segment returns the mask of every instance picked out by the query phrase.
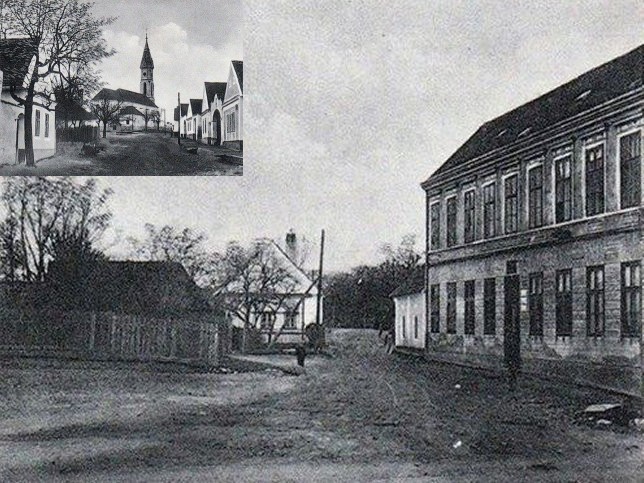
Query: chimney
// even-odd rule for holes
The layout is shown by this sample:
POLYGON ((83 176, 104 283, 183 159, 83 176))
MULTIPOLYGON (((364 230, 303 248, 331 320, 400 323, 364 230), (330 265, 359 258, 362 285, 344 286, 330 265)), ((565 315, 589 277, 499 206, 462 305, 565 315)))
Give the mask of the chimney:
POLYGON ((286 235, 286 252, 288 256, 294 263, 298 264, 297 257, 297 241, 296 234, 292 228, 286 235))

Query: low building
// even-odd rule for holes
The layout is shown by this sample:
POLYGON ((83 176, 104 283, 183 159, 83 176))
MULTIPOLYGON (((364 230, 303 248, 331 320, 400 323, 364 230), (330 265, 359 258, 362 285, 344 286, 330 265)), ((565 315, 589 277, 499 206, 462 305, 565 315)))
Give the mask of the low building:
POLYGON ((427 266, 426 286, 428 323, 427 356, 462 361, 484 366, 521 365, 526 370, 639 392, 643 369, 641 260, 644 253, 643 220, 642 134, 644 130, 644 45, 589 72, 481 126, 469 139, 421 185, 426 194, 427 266))
POLYGON ((223 111, 223 142, 224 146, 234 149, 243 150, 243 61, 232 61, 231 64, 222 107, 223 111))
POLYGON ((226 82, 205 82, 203 92, 201 120, 202 124, 202 143, 219 146, 223 137, 222 128, 222 109, 226 88, 226 82))
POLYGON ((393 291, 391 295, 394 302, 395 310, 395 324, 394 328, 395 336, 395 346, 400 348, 415 349, 421 350, 426 348, 425 289, 425 265, 416 267, 410 277, 400 286, 393 291))
MULTIPOLYGON (((20 164, 25 162, 25 108, 17 98, 24 100, 26 95, 27 80, 35 67, 36 48, 29 39, 3 39, 0 43, 0 78, 2 89, 0 96, 0 164, 20 164)), ((56 150, 56 103, 50 99, 38 94, 34 98, 34 104, 32 110, 32 135, 34 155, 34 160, 37 161, 54 155, 56 150)))
POLYGON ((186 135, 187 137, 196 141, 201 140, 203 133, 202 134, 201 117, 201 113, 202 99, 190 99, 185 121, 186 127, 186 135))
POLYGON ((97 102, 105 100, 121 104, 121 110, 119 114, 119 120, 120 124, 112 123, 112 130, 123 131, 142 131, 156 126, 152 121, 152 116, 156 113, 160 113, 159 109, 151 99, 143 94, 138 93, 124 89, 114 89, 103 88, 92 100, 92 102, 97 102), (146 113, 148 119, 146 124, 146 113))
POLYGON ((185 139, 185 128, 182 119, 186 117, 188 109, 188 104, 183 104, 182 102, 181 107, 181 112, 179 112, 179 106, 174 108, 174 114, 172 127, 173 131, 173 136, 177 136, 179 132, 179 128, 181 127, 181 134, 185 139))

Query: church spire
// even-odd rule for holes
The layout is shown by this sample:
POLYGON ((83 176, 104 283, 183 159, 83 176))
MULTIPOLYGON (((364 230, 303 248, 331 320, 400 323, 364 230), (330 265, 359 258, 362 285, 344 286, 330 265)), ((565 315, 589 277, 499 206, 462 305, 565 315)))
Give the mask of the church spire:
POLYGON ((142 94, 154 101, 154 63, 149 48, 147 30, 146 33, 146 40, 143 54, 140 66, 141 71, 140 92, 142 94))
POLYGON ((150 51, 148 43, 148 37, 146 32, 146 41, 144 50, 140 66, 141 69, 148 68, 154 68, 154 64, 150 51))

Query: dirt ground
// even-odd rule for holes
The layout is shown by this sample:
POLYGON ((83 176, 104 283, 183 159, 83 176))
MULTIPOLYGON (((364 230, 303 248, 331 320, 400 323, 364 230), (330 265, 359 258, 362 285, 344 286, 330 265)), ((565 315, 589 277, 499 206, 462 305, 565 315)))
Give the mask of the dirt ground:
POLYGON ((23 360, 5 361, 0 367, 0 479, 4 481, 46 480, 77 481, 477 481, 642 481, 644 470, 644 437, 634 429, 614 426, 592 427, 575 422, 578 412, 591 403, 621 401, 616 397, 598 391, 522 378, 518 394, 511 396, 500 378, 469 369, 425 363, 411 358, 387 354, 372 331, 336 331, 331 338, 330 356, 310 356, 306 362, 306 374, 296 377, 271 367, 294 366, 295 356, 261 356, 245 362, 233 361, 225 371, 209 372, 162 366, 23 360))
MULTIPOLYGON (((25 175, 52 176, 70 175, 93 176, 192 176, 243 175, 243 170, 237 153, 223 148, 203 147, 199 154, 190 154, 179 148, 176 138, 170 138, 168 134, 147 132, 119 135, 108 133, 107 139, 100 139, 98 143, 106 149, 93 157, 79 154, 83 143, 59 143, 58 152, 54 157, 39 161, 33 169, 25 166, 0 166, 0 175, 5 176, 25 175)), ((196 141, 182 140, 183 146, 197 146, 196 141)))

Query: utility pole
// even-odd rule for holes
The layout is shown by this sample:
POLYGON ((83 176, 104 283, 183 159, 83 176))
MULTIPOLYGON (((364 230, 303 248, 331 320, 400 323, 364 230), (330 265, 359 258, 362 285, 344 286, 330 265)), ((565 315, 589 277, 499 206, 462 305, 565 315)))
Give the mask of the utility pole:
POLYGON ((325 231, 326 230, 322 229, 321 234, 320 257, 319 262, 318 285, 316 311, 316 324, 320 325, 321 319, 321 311, 322 289, 323 261, 324 251, 325 231))
POLYGON ((181 144, 181 140, 180 142, 181 136, 181 110, 180 93, 178 93, 178 141, 179 147, 181 144))

